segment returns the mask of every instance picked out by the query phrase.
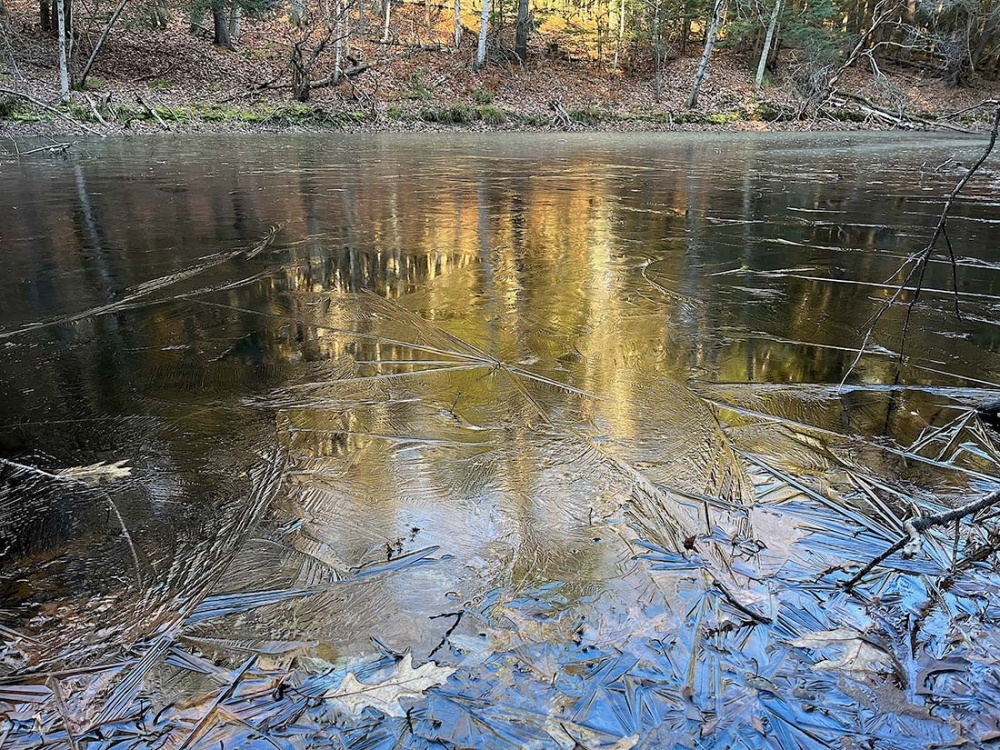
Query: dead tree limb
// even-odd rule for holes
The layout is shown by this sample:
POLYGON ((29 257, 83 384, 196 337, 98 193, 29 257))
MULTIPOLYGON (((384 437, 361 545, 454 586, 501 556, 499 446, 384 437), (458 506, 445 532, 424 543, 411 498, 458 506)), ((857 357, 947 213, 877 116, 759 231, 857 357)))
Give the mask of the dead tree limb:
POLYGON ((74 144, 70 142, 65 142, 63 143, 55 143, 48 145, 35 148, 18 153, 18 158, 36 153, 44 152, 65 154, 74 144))
POLYGON ((91 96, 88 94, 84 94, 84 97, 88 104, 94 117, 101 123, 101 125, 107 128, 108 124, 99 112, 95 103, 91 96))
POLYGON ((915 127, 914 123, 929 127, 935 127, 973 135, 976 131, 943 121, 931 120, 907 114, 905 111, 898 115, 890 112, 860 95, 834 90, 831 94, 829 101, 839 106, 844 106, 848 100, 853 103, 864 113, 871 116, 891 123, 901 128, 910 129, 915 127))
POLYGON ((116 8, 107 22, 84 67, 82 71, 77 85, 82 90, 85 86, 86 80, 90 72, 98 54, 104 43, 111 29, 123 11, 129 0, 120 0, 119 4, 116 8))
POLYGON ((21 98, 43 109, 52 113, 76 127, 98 136, 104 138, 105 134, 75 119, 55 108, 42 102, 27 94, 14 90, 4 88, 0 88, 0 93, 9 95, 21 98))
POLYGON ((867 574, 889 557, 902 550, 904 558, 910 559, 918 552, 921 545, 921 535, 930 528, 944 526, 994 506, 1000 503, 1000 490, 996 490, 980 498, 957 508, 931 515, 918 517, 904 522, 904 528, 907 534, 867 564, 845 584, 845 589, 850 590, 867 574))
POLYGON ((170 126, 166 123, 149 103, 140 95, 136 93, 136 101, 157 121, 161 128, 167 131, 171 130, 170 126))
POLYGON ((895 5, 885 0, 879 0, 873 11, 871 25, 860 37, 845 60, 843 64, 836 69, 833 74, 826 82, 820 93, 819 103, 820 107, 827 101, 834 90, 839 80, 861 55, 874 34, 887 19, 897 11, 895 5))

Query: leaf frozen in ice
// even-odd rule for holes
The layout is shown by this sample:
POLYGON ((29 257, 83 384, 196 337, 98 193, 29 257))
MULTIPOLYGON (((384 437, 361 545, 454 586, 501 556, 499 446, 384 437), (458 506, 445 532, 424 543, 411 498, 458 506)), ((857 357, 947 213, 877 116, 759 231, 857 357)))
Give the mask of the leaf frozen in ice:
POLYGON ((813 649, 841 648, 840 658, 834 659, 825 659, 813 665, 814 669, 821 671, 840 669, 848 671, 887 674, 892 674, 896 669, 896 661, 890 653, 866 638, 860 632, 847 628, 840 628, 833 630, 816 632, 790 641, 790 646, 813 649))
POLYGON ((103 481, 112 481, 130 476, 132 469, 126 465, 127 459, 108 464, 104 461, 89 465, 66 468, 57 473, 61 476, 90 484, 97 484, 103 481))
POLYGON ((396 666, 395 670, 387 679, 375 684, 364 683, 358 680, 353 673, 347 675, 338 688, 327 691, 325 698, 341 702, 354 714, 365 708, 372 707, 389 716, 404 717, 407 711, 400 705, 400 699, 418 697, 430 688, 444 683, 456 668, 439 666, 433 662, 428 662, 417 668, 413 668, 411 654, 407 654, 396 666))

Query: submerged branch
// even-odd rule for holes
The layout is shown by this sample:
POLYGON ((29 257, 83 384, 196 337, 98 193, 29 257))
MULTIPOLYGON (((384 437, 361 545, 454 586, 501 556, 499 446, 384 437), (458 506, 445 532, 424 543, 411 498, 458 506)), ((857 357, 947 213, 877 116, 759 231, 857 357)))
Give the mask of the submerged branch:
POLYGON ((952 270, 953 293, 955 297, 956 313, 959 317, 956 260, 947 231, 947 223, 955 200, 993 152, 1000 129, 1000 101, 994 100, 991 102, 996 108, 988 145, 977 161, 957 183, 947 198, 930 240, 920 252, 909 256, 892 275, 897 276, 905 271, 906 275, 896 287, 895 291, 882 305, 871 318, 856 356, 841 380, 841 385, 845 384, 848 378, 857 366, 861 358, 865 354, 874 331, 885 314, 898 302, 912 280, 916 279, 914 294, 908 302, 898 350, 898 363, 902 363, 905 351, 905 345, 913 310, 922 291, 925 274, 932 255, 940 239, 945 238, 952 270))
MULTIPOLYGON (((103 490, 99 490, 108 505, 110 510, 115 516, 120 526, 131 553, 133 560, 138 584, 142 586, 144 578, 138 552, 128 527, 119 509, 109 493, 103 490)), ((52 480, 86 486, 90 489, 94 489, 88 482, 72 474, 63 473, 59 474, 46 471, 40 468, 0 458, 0 462, 16 470, 35 474, 52 480)))

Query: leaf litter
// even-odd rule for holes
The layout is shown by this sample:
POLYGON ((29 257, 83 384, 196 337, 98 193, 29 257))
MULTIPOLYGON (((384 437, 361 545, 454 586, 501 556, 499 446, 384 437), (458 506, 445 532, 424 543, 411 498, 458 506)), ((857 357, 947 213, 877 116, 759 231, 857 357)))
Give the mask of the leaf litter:
MULTIPOLYGON (((249 316, 288 330, 315 355, 286 367, 281 379, 221 397, 210 379, 189 420, 191 456, 214 512, 172 539, 155 540, 143 508, 184 518, 183 492, 172 491, 154 456, 121 453, 62 470, 52 458, 3 463, 0 479, 5 576, 47 595, 31 602, 9 587, 13 609, 0 611, 0 700, 3 747, 185 748, 200 747, 584 747, 872 747, 979 746, 996 736, 1000 686, 995 517, 928 532, 919 555, 893 554, 846 592, 851 575, 905 534, 905 520, 957 505, 996 486, 997 448, 974 408, 993 394, 961 384, 947 387, 689 382, 660 366, 669 353, 627 348, 651 340, 665 309, 689 310, 685 295, 647 296, 674 283, 642 266, 618 292, 627 305, 524 341, 504 330, 469 331, 462 318, 428 314, 425 289, 394 299, 365 292, 285 288, 272 306, 255 308, 216 288, 148 301, 205 321, 249 316), (136 576, 100 579, 74 597, 44 589, 45 576, 73 578, 46 540, 58 531, 84 560, 133 562, 136 576), (610 347, 625 365, 602 374, 569 365, 610 347), (628 380, 634 408, 623 414, 612 393, 628 380), (216 423, 240 426, 229 444, 216 423), (57 530, 32 526, 31 516, 50 519, 57 530)), ((219 372, 252 352, 235 338, 204 357, 219 372)), ((78 319, 74 316, 15 331, 27 339, 78 319)), ((139 434, 145 442, 174 423, 165 418, 139 434)))

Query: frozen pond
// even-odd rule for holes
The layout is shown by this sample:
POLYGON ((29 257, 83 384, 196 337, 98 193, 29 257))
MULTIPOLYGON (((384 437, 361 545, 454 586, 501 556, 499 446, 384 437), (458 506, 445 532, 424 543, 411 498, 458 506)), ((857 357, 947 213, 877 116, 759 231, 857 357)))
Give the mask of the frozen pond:
POLYGON ((859 358, 867 323, 900 283, 899 264, 926 245, 949 191, 986 145, 978 139, 890 135, 441 135, 142 138, 80 143, 64 158, 40 153, 0 164, 0 708, 0 748, 779 748, 976 746, 996 737, 1000 713, 1000 590, 994 555, 1000 527, 985 515, 928 534, 911 560, 895 554, 845 591, 858 569, 905 535, 904 519, 965 503, 1000 485, 996 438, 973 409, 1000 397, 1000 181, 993 159, 956 202, 948 233, 958 262, 959 321, 945 246, 929 267, 900 360, 903 306, 884 315, 859 358))

